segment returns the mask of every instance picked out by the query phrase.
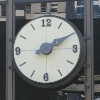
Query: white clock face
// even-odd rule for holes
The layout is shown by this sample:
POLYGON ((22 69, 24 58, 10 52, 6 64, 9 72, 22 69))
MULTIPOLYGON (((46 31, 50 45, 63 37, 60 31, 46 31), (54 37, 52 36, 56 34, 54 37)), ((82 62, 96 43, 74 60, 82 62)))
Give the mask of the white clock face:
POLYGON ((57 17, 47 16, 45 17, 41 17, 34 20, 25 25, 19 32, 16 38, 14 46, 14 56, 15 62, 19 71, 26 77, 30 80, 40 83, 44 83, 46 84, 56 82, 66 77, 76 66, 78 62, 80 55, 81 50, 79 37, 77 34, 77 33, 73 27, 67 22, 57 17))

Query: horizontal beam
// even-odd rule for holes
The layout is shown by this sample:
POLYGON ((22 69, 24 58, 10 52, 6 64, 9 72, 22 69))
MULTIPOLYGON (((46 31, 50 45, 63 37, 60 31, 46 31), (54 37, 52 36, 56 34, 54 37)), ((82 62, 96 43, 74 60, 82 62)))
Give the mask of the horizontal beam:
MULTIPOLYGON (((64 92, 72 92, 81 93, 85 92, 85 85, 83 84, 74 84, 70 85, 70 86, 63 89, 61 90, 64 92)), ((94 84, 94 92, 96 93, 100 93, 100 84, 94 84)))
POLYGON ((15 3, 34 3, 47 2, 58 2, 67 1, 65 0, 15 0, 15 3))
MULTIPOLYGON (((15 0, 15 3, 34 3, 47 2, 61 2, 70 1, 68 0, 15 0)), ((7 0, 1 0, 0 3, 1 4, 6 4, 7 0)), ((79 0, 74 0, 77 1, 79 0)))
MULTIPOLYGON (((94 75, 94 81, 97 82, 99 81, 100 84, 100 75, 98 74, 98 75, 94 75)), ((81 78, 78 78, 78 80, 79 82, 82 82, 82 81, 85 80, 85 77, 84 76, 81 76, 81 78), (81 78, 83 78, 81 79, 81 78), (84 79, 82 80, 82 79, 84 79)))

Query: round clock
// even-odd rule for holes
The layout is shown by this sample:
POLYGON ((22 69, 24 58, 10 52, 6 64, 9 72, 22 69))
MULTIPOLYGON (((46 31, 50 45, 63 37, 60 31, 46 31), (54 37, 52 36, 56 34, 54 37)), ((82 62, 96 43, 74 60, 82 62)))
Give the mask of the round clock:
POLYGON ((35 19, 26 24, 19 32, 15 40, 14 47, 14 58, 16 65, 16 69, 18 72, 25 80, 33 85, 38 87, 50 89, 63 87, 64 86, 70 83, 76 76, 79 72, 82 67, 83 61, 84 63, 85 53, 85 47, 83 38, 81 34, 77 28, 70 22, 67 20, 63 20, 65 19, 55 16, 44 16, 35 19))

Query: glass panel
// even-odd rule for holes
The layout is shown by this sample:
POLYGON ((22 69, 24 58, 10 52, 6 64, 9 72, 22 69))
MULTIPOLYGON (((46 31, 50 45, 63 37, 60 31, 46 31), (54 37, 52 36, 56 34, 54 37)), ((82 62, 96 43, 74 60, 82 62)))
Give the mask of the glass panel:
POLYGON ((26 4, 25 6, 25 10, 26 14, 30 14, 31 12, 31 4, 26 4))
POLYGON ((45 2, 43 3, 41 3, 41 14, 43 12, 47 12, 47 3, 45 2))
POLYGON ((1 16, 5 17, 6 15, 6 5, 1 5, 1 16))
POLYGON ((6 80, 5 82, 6 78, 6 20, 5 15, 6 17, 6 8, 5 10, 6 6, 7 5, 2 4, 4 5, 0 5, 0 100, 5 100, 5 96, 6 97, 5 95, 6 91, 5 93, 6 87, 5 89, 6 85, 6 80))
POLYGON ((93 14, 94 16, 92 17, 96 18, 100 18, 100 0, 93 0, 93 14))
POLYGON ((93 10, 94 14, 93 12, 94 16, 94 62, 95 66, 94 64, 95 68, 94 66, 95 70, 95 74, 98 75, 100 74, 100 66, 99 68, 100 63, 99 58, 100 60, 100 52, 99 54, 100 50, 100 45, 99 47, 100 41, 100 27, 99 29, 100 25, 100 0, 92 0, 94 1, 93 4, 94 8, 93 6, 93 10))
POLYGON ((57 13, 57 6, 58 8, 57 2, 51 2, 51 6, 50 11, 52 13, 57 13))
MULTIPOLYGON (((94 24, 93 22, 94 26, 93 24, 94 28, 94 69, 95 79, 95 83, 100 84, 100 77, 99 79, 100 75, 100 59, 99 61, 100 57, 100 45, 99 47, 100 43, 100 0, 93 0, 93 13, 94 21, 93 19, 94 24)), ((94 96, 95 100, 99 100, 100 98, 100 94, 95 94, 95 98, 94 96)))
POLYGON ((81 1, 66 1, 66 17, 69 19, 83 19, 84 17, 84 0, 79 0, 81 1))

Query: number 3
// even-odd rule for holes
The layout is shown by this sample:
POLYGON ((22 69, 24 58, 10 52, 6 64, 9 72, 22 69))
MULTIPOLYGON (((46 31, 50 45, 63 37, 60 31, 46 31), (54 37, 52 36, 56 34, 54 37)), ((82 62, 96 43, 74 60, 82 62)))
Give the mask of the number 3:
POLYGON ((73 45, 73 52, 76 53, 77 51, 77 45, 73 45))

